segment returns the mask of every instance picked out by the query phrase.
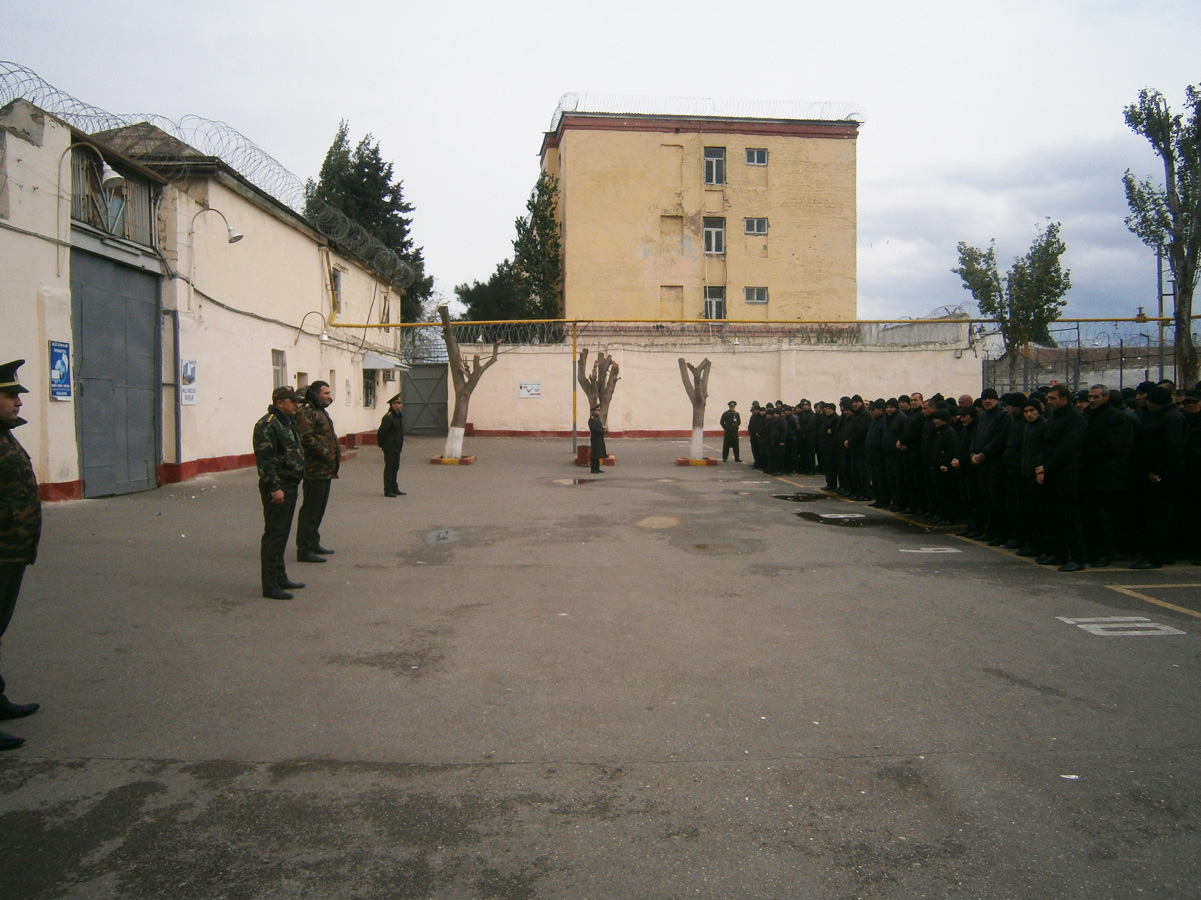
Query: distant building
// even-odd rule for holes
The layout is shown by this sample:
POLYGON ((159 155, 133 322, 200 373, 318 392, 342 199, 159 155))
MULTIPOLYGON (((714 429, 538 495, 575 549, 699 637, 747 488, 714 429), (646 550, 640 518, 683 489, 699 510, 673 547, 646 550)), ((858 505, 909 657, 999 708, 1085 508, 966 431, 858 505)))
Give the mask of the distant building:
POLYGON ((541 168, 559 179, 564 268, 563 317, 574 319, 701 319, 850 321, 856 318, 856 141, 859 127, 848 106, 631 98, 568 94, 563 97, 541 146, 541 168))

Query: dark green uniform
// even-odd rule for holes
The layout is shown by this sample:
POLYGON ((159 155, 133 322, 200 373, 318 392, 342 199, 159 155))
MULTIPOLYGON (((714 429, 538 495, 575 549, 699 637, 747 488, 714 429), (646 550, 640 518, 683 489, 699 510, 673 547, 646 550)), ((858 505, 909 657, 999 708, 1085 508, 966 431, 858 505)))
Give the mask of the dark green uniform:
MULTIPOLYGON (((0 422, 0 638, 4 634, 14 612, 25 568, 35 562, 41 531, 41 508, 36 479, 30 458, 12 433, 12 429, 26 422, 19 417, 13 420, 0 422)), ((0 703, 4 702, 5 681, 0 675, 0 703)))
POLYGON ((292 420, 274 406, 270 406, 266 415, 257 422, 253 430, 254 449, 264 516, 264 531, 261 544, 261 565, 262 589, 265 594, 279 591, 283 583, 289 581, 284 564, 284 554, 297 500, 298 486, 304 474, 304 455, 292 420), (285 495, 282 503, 272 503, 271 493, 281 489, 285 495))

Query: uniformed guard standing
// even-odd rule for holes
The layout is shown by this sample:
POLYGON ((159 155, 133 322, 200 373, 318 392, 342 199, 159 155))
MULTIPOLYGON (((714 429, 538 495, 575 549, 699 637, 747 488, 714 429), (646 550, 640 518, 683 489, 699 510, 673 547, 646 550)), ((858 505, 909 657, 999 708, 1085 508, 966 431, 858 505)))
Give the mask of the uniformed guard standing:
POLYGON ((397 479, 405 435, 404 431, 403 396, 399 393, 389 399, 389 411, 384 414, 377 432, 377 442, 383 453, 385 462, 383 475, 384 497, 404 496, 406 492, 400 490, 397 479))
MULTIPOLYGON (((28 391, 18 382, 16 372, 25 360, 17 360, 0 365, 0 524, 0 638, 12 619, 26 566, 34 564, 41 531, 41 508, 36 479, 30 459, 11 430, 26 423, 18 414, 22 406, 20 395, 28 391)), ((38 703, 14 704, 5 696, 5 680, 0 676, 0 720, 21 718, 38 711, 38 703)), ((24 738, 0 732, 0 750, 16 749, 24 743, 24 738)))
POLYGON ((254 446, 264 518, 264 531, 261 543, 261 575, 263 596, 271 599, 290 600, 294 596, 285 590, 303 588, 304 584, 290 581, 286 573, 284 557, 297 499, 298 489, 304 473, 304 456, 294 425, 294 419, 300 398, 290 386, 275 388, 272 394, 272 404, 265 415, 256 424, 253 432, 254 446))
POLYGON ((728 462, 729 455, 732 449, 736 462, 740 462, 739 429, 741 424, 741 416, 736 410, 736 401, 729 401, 727 410, 721 416, 719 422, 723 430, 723 437, 722 458, 723 462, 728 462))

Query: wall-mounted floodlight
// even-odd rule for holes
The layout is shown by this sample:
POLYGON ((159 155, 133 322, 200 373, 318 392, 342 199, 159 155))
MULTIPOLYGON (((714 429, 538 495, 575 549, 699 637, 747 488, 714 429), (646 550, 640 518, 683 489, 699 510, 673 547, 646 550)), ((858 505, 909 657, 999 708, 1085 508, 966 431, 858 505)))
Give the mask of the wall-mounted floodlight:
POLYGON ((316 315, 320 317, 322 321, 322 330, 318 336, 318 340, 323 343, 329 343, 331 339, 328 333, 326 321, 324 316, 320 311, 314 310, 305 313, 302 319, 296 335, 294 339, 294 346, 298 343, 299 337, 302 332, 305 320, 311 315, 316 315))

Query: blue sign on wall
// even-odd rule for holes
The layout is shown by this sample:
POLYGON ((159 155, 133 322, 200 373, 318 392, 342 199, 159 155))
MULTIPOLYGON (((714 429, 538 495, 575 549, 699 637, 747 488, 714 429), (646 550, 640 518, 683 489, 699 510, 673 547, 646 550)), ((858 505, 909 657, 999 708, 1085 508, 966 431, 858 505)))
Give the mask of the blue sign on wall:
POLYGON ((52 400, 71 401, 73 397, 70 356, 70 346, 68 342, 49 341, 50 396, 52 400))

